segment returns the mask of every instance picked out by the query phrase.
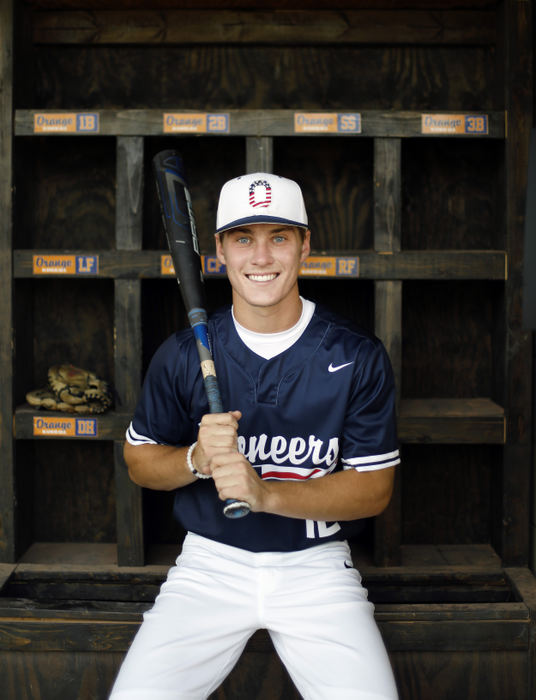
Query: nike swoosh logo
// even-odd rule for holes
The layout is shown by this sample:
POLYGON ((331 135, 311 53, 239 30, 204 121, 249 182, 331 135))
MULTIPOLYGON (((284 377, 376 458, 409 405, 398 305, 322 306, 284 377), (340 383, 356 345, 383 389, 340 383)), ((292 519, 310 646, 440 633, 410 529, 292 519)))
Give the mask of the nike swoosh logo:
POLYGON ((331 373, 336 372, 341 369, 350 365, 353 364, 353 361, 341 365, 335 366, 334 367, 332 363, 331 362, 327 370, 331 373))

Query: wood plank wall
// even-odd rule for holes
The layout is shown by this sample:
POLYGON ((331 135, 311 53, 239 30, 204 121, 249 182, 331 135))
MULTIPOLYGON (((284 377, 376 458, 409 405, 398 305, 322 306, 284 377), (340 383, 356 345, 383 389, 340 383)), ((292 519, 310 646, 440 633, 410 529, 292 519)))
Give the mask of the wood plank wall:
MULTIPOLYGON (((470 261, 471 280, 464 279, 467 249, 497 251, 494 269, 500 269, 512 245, 515 272, 519 259, 519 213, 522 176, 513 172, 523 147, 522 136, 508 135, 507 162, 503 140, 410 139, 411 110, 484 110, 498 114, 507 106, 526 114, 528 65, 516 63, 516 48, 530 42, 526 10, 492 2, 414 2, 410 9, 397 9, 390 3, 340 2, 336 11, 327 3, 257 3, 253 13, 246 2, 159 2, 157 8, 138 2, 68 2, 43 0, 27 2, 21 15, 20 76, 17 100, 19 130, 32 129, 30 109, 99 109, 107 138, 18 139, 15 178, 17 187, 15 265, 28 265, 25 249, 65 247, 67 229, 70 247, 110 252, 110 271, 129 262, 115 255, 124 233, 116 220, 116 208, 135 220, 144 250, 165 249, 153 185, 149 174, 141 197, 143 214, 134 214, 128 202, 116 200, 115 157, 128 142, 141 150, 137 121, 116 151, 115 128, 129 122, 129 110, 138 109, 135 120, 146 121, 145 160, 157 149, 180 143, 188 168, 203 249, 210 251, 217 193, 223 181, 255 161, 299 179, 307 193, 315 250, 367 250, 379 245, 391 219, 381 210, 385 201, 395 202, 397 229, 384 243, 394 253, 385 278, 413 270, 400 291, 400 281, 338 280, 329 285, 304 279, 303 293, 333 305, 368 328, 394 335, 386 339, 398 370, 401 396, 410 400, 490 397, 500 405, 517 405, 511 425, 513 469, 502 467, 502 447, 473 444, 459 460, 458 448, 419 445, 419 424, 404 449, 410 464, 396 511, 404 523, 399 535, 402 542, 479 542, 489 537, 513 564, 527 548, 526 540, 500 534, 504 501, 495 501, 504 481, 513 499, 511 521, 516 532, 527 519, 527 429, 521 417, 530 403, 526 391, 505 390, 505 376, 524 377, 530 360, 525 337, 516 330, 510 351, 505 345, 511 315, 518 307, 519 275, 511 277, 506 298, 500 272, 491 273, 486 260, 479 275, 470 261), (379 140, 315 138, 313 142, 283 134, 282 120, 262 143, 255 138, 263 110, 289 110, 354 108, 375 115, 367 118, 372 137, 381 133, 381 119, 396 109, 400 141, 387 139, 401 168, 391 182, 378 183, 374 171, 383 156, 379 140), (248 137, 162 138, 154 115, 159 108, 249 110, 240 117, 248 137), (423 502, 424 529, 404 515, 423 502), (444 266, 458 265, 459 279, 443 280, 444 266), (456 483, 465 483, 473 495, 458 501, 456 483), (516 194, 516 209, 507 209, 504 182, 508 177, 508 196, 516 194), (437 498, 447 512, 457 518, 438 518, 437 498), (431 501, 424 496, 434 484, 443 486, 431 501), (38 174, 31 182, 23 174, 28 166, 38 174), (403 320, 396 332, 388 314, 403 320), (514 101, 507 84, 519 85, 514 101)), ((172 282, 160 280, 151 271, 141 283, 118 279, 84 283, 54 280, 26 282, 19 266, 18 299, 27 299, 33 310, 36 352, 21 351, 33 385, 43 380, 48 365, 69 356, 126 386, 125 406, 129 405, 136 382, 128 380, 127 363, 141 375, 157 345, 184 317, 172 282), (136 320, 121 315, 121 300, 135 294, 141 306, 142 349, 114 346, 112 305, 124 328, 136 320)), ((115 537, 124 519, 115 520, 114 504, 107 494, 108 468, 100 465, 93 475, 95 498, 108 507, 97 509, 98 538, 115 537)), ((50 448, 38 444, 28 476, 31 487, 46 488, 50 448)), ((217 279, 208 282, 212 304, 229 297, 225 286, 217 279)), ((59 460, 79 462, 71 446, 62 446, 56 453, 59 460)), ((362 266, 374 278, 377 258, 362 255, 362 266)), ((86 506, 75 499, 81 514, 75 537, 83 537, 86 506)), ((168 524, 158 525, 156 538, 176 535, 168 524)), ((20 403, 28 386, 16 385, 15 400, 20 403)), ((40 531, 41 510, 28 533, 40 531)), ((60 478, 64 468, 55 463, 50 469, 60 478)), ((60 524, 49 533, 59 537, 60 524)))

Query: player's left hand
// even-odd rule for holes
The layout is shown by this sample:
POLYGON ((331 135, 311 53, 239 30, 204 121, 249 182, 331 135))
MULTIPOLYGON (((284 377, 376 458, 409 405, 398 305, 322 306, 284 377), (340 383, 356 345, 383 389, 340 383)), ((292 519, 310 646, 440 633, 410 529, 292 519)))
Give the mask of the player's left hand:
POLYGON ((266 483, 260 478, 245 456, 237 451, 219 454, 212 459, 212 476, 218 492, 219 498, 224 501, 228 499, 244 500, 249 504, 253 512, 258 512, 263 510, 264 501, 267 495, 266 483))

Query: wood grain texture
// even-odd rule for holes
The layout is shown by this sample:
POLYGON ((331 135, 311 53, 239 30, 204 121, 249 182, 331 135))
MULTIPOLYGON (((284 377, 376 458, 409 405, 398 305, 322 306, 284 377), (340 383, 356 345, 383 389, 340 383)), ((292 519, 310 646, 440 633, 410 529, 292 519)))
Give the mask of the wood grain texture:
POLYGON ((482 396, 493 397, 495 374, 497 370, 494 340, 494 329, 496 321, 494 310, 501 300, 502 289, 497 283, 481 281, 451 282, 430 281, 422 285, 417 282, 407 282, 404 286, 403 311, 403 354, 402 391, 405 398, 468 398, 482 396))
POLYGON ((19 470, 27 475, 27 487, 26 498, 31 498, 33 504, 31 518, 32 541, 113 542, 116 537, 115 510, 115 491, 113 481, 112 455, 113 443, 103 441, 79 443, 44 440, 35 445, 34 463, 19 465, 19 470))
POLYGON ((0 207, 3 213, 0 219, 0 291, 3 301, 0 307, 0 360, 2 368, 0 375, 0 445, 3 456, 0 468, 0 480, 3 486, 0 490, 0 561, 12 562, 16 555, 15 531, 14 460, 11 420, 13 409, 12 389, 13 369, 13 299, 10 251, 12 246, 13 182, 12 168, 13 164, 12 132, 13 86, 13 38, 11 29, 13 20, 13 2, 9 0, 0 7, 0 207))
POLYGON ((211 10, 139 10, 121 11, 113 10, 45 12, 37 11, 33 12, 33 41, 37 44, 178 44, 216 43, 325 44, 385 43, 392 44, 493 44, 495 40, 495 12, 486 10, 437 10, 430 12, 419 10, 326 10, 321 12, 277 9, 265 11, 258 8, 255 13, 229 9, 211 10))
POLYGON ((506 226, 506 248, 509 254, 510 275, 505 287, 505 303, 502 312, 501 326, 506 332, 502 370, 504 379, 504 400, 507 411, 509 441, 505 449, 503 472, 503 486, 500 505, 504 526, 501 532, 500 550, 507 564, 514 566, 523 565, 528 561, 531 505, 529 496, 532 481, 529 470, 524 466, 532 460, 534 438, 531 407, 533 403, 533 335, 525 330, 522 323, 522 289, 525 199, 528 164, 528 148, 532 117, 534 95, 532 85, 533 74, 532 53, 534 36, 532 6, 522 2, 514 2, 505 8, 505 30, 506 54, 504 79, 509 87, 506 97, 506 106, 515 125, 506 146, 505 158, 506 226))
POLYGON ((432 141, 403 141, 403 191, 402 246, 410 249, 505 248, 504 230, 505 196, 503 189, 503 146, 498 143, 488 141, 484 144, 474 139, 471 143, 439 139, 432 141), (441 222, 433 232, 430 227, 432 221, 441 222))
POLYGON ((334 51, 330 46, 167 46, 164 51, 157 47, 58 47, 51 45, 36 48, 32 55, 35 86, 32 104, 17 104, 18 108, 61 109, 148 108, 208 110, 237 109, 307 109, 404 110, 484 110, 501 109, 502 101, 497 99, 494 88, 496 55, 489 47, 369 46, 341 46, 334 51))
POLYGON ((331 249, 351 250, 372 248, 373 235, 372 198, 372 143, 357 138, 348 143, 343 139, 334 141, 328 138, 302 139, 296 137, 280 140, 274 145, 274 170, 300 182, 308 212, 312 248, 316 251, 331 249))
POLYGON ((405 511, 419 512, 419 519, 406 519, 404 523, 403 541, 408 544, 427 544, 438 542, 449 544, 464 544, 489 541, 490 521, 493 517, 493 493, 498 485, 501 453, 499 447, 476 445, 405 445, 403 453, 412 469, 404 471, 402 506, 405 511))
POLYGON ((14 165, 17 194, 15 208, 18 225, 15 246, 22 234, 22 246, 63 247, 68 240, 71 247, 82 251, 92 247, 114 249, 115 205, 115 139, 86 140, 76 138, 72 140, 35 139, 30 142, 18 142, 17 160, 14 165))
MULTIPOLYGON (((44 10, 89 9, 112 9, 116 10, 147 9, 147 0, 27 0, 26 5, 33 8, 39 8, 44 10)), ((203 8, 210 9, 249 8, 252 0, 156 0, 153 5, 160 9, 196 9, 203 8)), ((495 7, 495 0, 412 0, 411 6, 415 8, 443 8, 453 7, 461 9, 491 9, 495 7)), ((329 0, 257 0, 256 7, 270 9, 274 8, 331 9, 333 3, 329 0)), ((337 6, 341 8, 370 8, 370 0, 338 0, 337 6)), ((394 0, 378 0, 374 4, 375 8, 392 9, 394 0)))

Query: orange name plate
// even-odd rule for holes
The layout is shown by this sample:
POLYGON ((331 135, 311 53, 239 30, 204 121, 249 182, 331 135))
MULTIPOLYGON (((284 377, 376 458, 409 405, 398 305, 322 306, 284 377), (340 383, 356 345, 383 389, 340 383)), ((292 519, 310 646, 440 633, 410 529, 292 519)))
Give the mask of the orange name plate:
POLYGON ((52 417, 33 416, 33 435, 42 437, 46 436, 63 437, 97 437, 98 431, 97 418, 52 417))
POLYGON ((452 114, 423 114, 421 117, 421 133, 426 134, 451 134, 474 135, 484 135, 488 134, 488 115, 452 114))
POLYGON ((160 274, 166 276, 171 275, 175 276, 175 271, 171 256, 167 254, 162 254, 160 260, 160 274))
MULTIPOLYGON (((207 276, 218 276, 226 274, 226 266, 221 263, 215 255, 201 255, 202 273, 207 276)), ((175 275, 175 271, 171 255, 167 254, 163 254, 161 257, 160 266, 160 274, 164 276, 175 275)))
POLYGON ((99 113, 34 113, 34 133, 98 133, 100 126, 99 113))
POLYGON ((99 266, 99 255, 93 255, 48 254, 35 254, 32 259, 32 270, 34 275, 64 274, 67 275, 94 275, 98 274, 99 266))
POLYGON ((342 257, 336 256, 332 257, 322 256, 309 256, 300 267, 300 276, 335 277, 359 277, 359 257, 342 257))
POLYGON ((230 123, 229 114, 221 113, 164 113, 163 118, 163 133, 228 133, 230 123))
POLYGON ((294 114, 294 129, 295 133, 361 133, 361 115, 358 113, 311 113, 299 112, 294 114))

